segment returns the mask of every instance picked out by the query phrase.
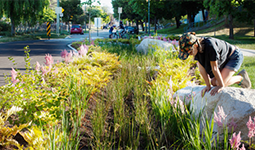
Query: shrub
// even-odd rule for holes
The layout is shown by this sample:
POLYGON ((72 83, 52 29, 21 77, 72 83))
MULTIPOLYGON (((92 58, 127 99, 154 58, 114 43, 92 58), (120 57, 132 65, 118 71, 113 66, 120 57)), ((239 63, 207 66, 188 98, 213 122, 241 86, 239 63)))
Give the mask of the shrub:
POLYGON ((0 22, 0 31, 10 31, 11 29, 11 25, 6 23, 7 22, 1 21, 0 22))

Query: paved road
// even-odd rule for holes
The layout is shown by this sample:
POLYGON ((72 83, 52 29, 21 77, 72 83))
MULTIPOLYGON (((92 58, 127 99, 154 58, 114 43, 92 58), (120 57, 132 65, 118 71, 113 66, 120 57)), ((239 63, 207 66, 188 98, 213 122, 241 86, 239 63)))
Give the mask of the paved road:
MULTIPOLYGON (((82 40, 89 37, 89 34, 85 34, 83 35, 71 35, 69 36, 65 39, 58 39, 42 40, 26 41, 10 42, 4 43, 0 43, 0 86, 6 84, 4 80, 4 74, 6 75, 10 74, 11 68, 13 67, 18 69, 23 73, 25 70, 24 52, 23 48, 28 45, 31 51, 30 50, 31 65, 34 66, 37 60, 40 64, 44 64, 45 60, 45 58, 44 60, 45 54, 49 54, 53 56, 55 62, 60 61, 62 60, 60 56, 60 52, 65 49, 69 51, 70 50, 72 50, 67 46, 70 44, 74 41, 77 41, 82 40), (15 67, 13 64, 8 58, 8 57, 12 56, 17 64, 15 67)), ((91 37, 95 38, 96 37, 108 37, 108 30, 100 30, 99 32, 95 31, 91 32, 91 37)))

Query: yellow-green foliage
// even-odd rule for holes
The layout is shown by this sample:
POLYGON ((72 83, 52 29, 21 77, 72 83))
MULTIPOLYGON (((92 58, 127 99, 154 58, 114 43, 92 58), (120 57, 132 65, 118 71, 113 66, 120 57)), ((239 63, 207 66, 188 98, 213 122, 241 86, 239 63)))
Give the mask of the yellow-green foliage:
MULTIPOLYGON (((68 63, 63 62, 53 65, 50 72, 46 74, 42 75, 41 71, 32 70, 29 74, 22 75, 20 74, 16 77, 22 82, 18 82, 14 87, 11 83, 7 85, 0 88, 0 104, 1 106, 5 105, 7 108, 11 105, 19 106, 24 109, 24 112, 18 114, 20 118, 18 123, 24 123, 32 120, 36 124, 51 124, 58 123, 55 121, 61 118, 61 114, 59 108, 60 102, 68 102, 69 93, 70 93, 69 89, 66 84, 69 76, 73 75, 76 81, 77 86, 87 86, 91 88, 91 93, 93 93, 104 86, 109 82, 111 78, 113 73, 117 71, 120 66, 119 58, 115 55, 102 52, 91 52, 88 56, 80 57, 74 57, 72 62, 67 64, 68 63)), ((100 47, 89 46, 95 50, 100 47)), ((49 69, 49 66, 44 68, 49 69)))
POLYGON ((13 139, 15 135, 21 131, 23 129, 29 126, 30 124, 31 123, 23 124, 22 124, 18 126, 9 127, 5 124, 7 120, 9 117, 17 112, 22 110, 21 108, 14 106, 5 113, 0 112, 0 146, 6 147, 7 146, 14 145, 21 149, 22 148, 18 142, 14 139, 13 139))
POLYGON ((50 142, 48 140, 50 139, 43 137, 43 133, 42 130, 38 129, 36 126, 32 126, 30 130, 29 128, 28 131, 24 132, 22 132, 20 133, 25 140, 28 144, 27 149, 31 149, 44 150, 46 145, 49 144, 46 142, 50 142))
POLYGON ((172 83, 172 88, 173 92, 175 92, 180 89, 186 87, 188 82, 192 79, 192 77, 188 75, 188 71, 194 62, 192 58, 191 57, 184 61, 179 59, 168 59, 163 63, 160 64, 160 68, 158 78, 157 76, 157 80, 152 81, 152 83, 153 85, 155 81, 157 84, 154 85, 158 85, 158 81, 159 83, 164 85, 168 85, 168 83, 171 77, 172 83))

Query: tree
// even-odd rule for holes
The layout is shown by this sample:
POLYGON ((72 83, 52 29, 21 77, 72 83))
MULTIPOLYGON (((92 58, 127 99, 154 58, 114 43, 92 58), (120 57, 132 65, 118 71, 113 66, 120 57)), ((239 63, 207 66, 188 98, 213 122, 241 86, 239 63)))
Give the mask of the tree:
POLYGON ((60 6, 64 9, 63 16, 63 18, 62 18, 65 23, 66 21, 69 25, 69 21, 74 21, 72 22, 76 23, 79 17, 79 15, 83 14, 82 8, 81 8, 79 4, 80 4, 80 0, 63 0, 60 2, 60 6))
POLYGON ((3 14, 7 17, 11 19, 11 34, 12 36, 15 35, 15 26, 20 23, 21 23, 22 19, 24 22, 29 21, 30 23, 31 24, 35 24, 35 23, 37 20, 43 13, 44 8, 49 5, 49 1, 47 0, 0 0, 0 16, 4 15, 3 14))
POLYGON ((219 17, 226 15, 228 17, 229 33, 229 39, 234 39, 233 23, 233 19, 237 16, 238 12, 239 12, 238 7, 241 6, 243 0, 209 0, 205 0, 204 2, 204 6, 210 10, 210 13, 212 13, 219 17))
POLYGON ((236 16, 237 16, 237 19, 242 22, 246 22, 250 24, 252 24, 253 21, 254 29, 254 38, 255 36, 255 8, 254 10, 255 6, 255 1, 247 0, 243 1, 242 0, 241 6, 238 7, 239 10, 236 16))
POLYGON ((43 15, 39 21, 40 24, 44 22, 54 22, 54 19, 56 19, 56 16, 55 11, 49 8, 44 8, 43 15))

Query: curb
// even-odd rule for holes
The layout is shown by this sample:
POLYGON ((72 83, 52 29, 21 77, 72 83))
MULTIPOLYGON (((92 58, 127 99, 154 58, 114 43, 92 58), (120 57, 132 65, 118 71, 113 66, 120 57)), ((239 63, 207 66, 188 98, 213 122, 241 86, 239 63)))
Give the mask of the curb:
POLYGON ((74 48, 70 45, 72 44, 67 45, 67 46, 76 53, 78 53, 78 51, 74 48))

